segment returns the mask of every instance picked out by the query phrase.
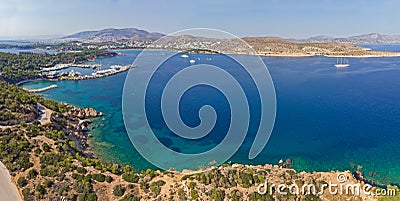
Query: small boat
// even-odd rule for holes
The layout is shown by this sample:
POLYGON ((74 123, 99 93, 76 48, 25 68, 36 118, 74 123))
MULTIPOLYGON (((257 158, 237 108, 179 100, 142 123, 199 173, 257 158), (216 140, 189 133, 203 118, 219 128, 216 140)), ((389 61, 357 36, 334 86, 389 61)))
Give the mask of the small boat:
POLYGON ((342 68, 349 67, 350 65, 347 60, 342 57, 340 57, 340 60, 338 56, 336 64, 334 66, 337 68, 342 68))
POLYGON ((120 70, 122 66, 120 65, 112 65, 111 64, 110 69, 120 70))
POLYGON ((194 64, 196 61, 192 59, 193 60, 188 61, 191 63, 189 64, 194 64))
POLYGON ((181 58, 188 58, 189 56, 185 54, 181 55, 181 58))

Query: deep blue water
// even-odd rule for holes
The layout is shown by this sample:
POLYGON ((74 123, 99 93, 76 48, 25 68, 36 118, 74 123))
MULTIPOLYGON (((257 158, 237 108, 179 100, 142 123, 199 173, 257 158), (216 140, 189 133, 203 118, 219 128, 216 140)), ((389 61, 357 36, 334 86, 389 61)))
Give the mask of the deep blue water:
MULTIPOLYGON (((335 69, 333 65, 337 59, 322 57, 308 57, 292 58, 264 57, 263 60, 266 64, 274 81, 277 97, 277 115, 274 130, 266 147, 260 155, 252 161, 248 159, 248 150, 252 143, 252 136, 249 135, 241 149, 232 157, 230 161, 253 164, 276 163, 281 159, 290 158, 294 160, 294 168, 298 170, 315 171, 345 170, 350 168, 350 163, 363 166, 362 170, 366 173, 377 171, 376 179, 382 183, 400 183, 400 140, 398 136, 400 132, 400 58, 349 58, 350 67, 346 69, 335 69)), ((129 163, 139 170, 152 166, 140 156, 130 142, 124 127, 121 109, 122 91, 126 72, 117 75, 101 79, 78 81, 63 81, 57 82, 58 88, 42 93, 45 97, 56 100, 70 103, 81 107, 92 107, 104 113, 104 117, 97 119, 94 123, 95 129, 91 131, 93 135, 92 146, 100 158, 112 162, 129 163)), ((195 125, 198 120, 198 115, 189 116, 189 112, 197 111, 199 105, 204 104, 204 95, 211 94, 209 98, 215 101, 218 107, 224 108, 225 102, 218 92, 207 89, 198 88, 185 95, 199 96, 200 98, 188 98, 185 104, 193 106, 182 118, 189 123, 195 125)), ((125 56, 101 59, 97 61, 105 64, 130 64, 140 51, 136 50, 124 50, 125 56)), ((49 85, 49 82, 36 82, 26 84, 31 88, 49 85)), ((215 142, 219 141, 218 131, 223 132, 226 127, 223 122, 215 133, 215 142)), ((390 46, 385 50, 399 49, 399 46, 390 46)), ((198 57, 213 57, 213 55, 191 55, 198 57)), ((170 147, 178 148, 179 142, 170 147)), ((140 67, 131 71, 140 71, 140 67)), ((182 151, 190 152, 183 147, 182 151)))

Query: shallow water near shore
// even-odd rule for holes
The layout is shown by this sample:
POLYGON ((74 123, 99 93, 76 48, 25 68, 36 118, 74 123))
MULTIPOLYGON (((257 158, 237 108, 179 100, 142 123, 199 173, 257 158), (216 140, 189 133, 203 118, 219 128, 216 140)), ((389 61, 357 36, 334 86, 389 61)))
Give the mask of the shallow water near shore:
MULTIPOLYGON (((362 171, 367 173, 376 171, 376 176, 368 178, 374 179, 381 183, 400 183, 400 140, 398 136, 400 132, 400 59, 395 57, 391 58, 348 58, 351 66, 345 69, 335 69, 333 65, 337 59, 322 57, 309 57, 291 58, 263 57, 274 81, 277 97, 277 116, 274 130, 266 147, 260 155, 252 161, 248 159, 249 148, 253 142, 250 135, 236 154, 230 160, 234 162, 253 164, 277 163, 280 159, 292 158, 294 162, 294 168, 299 171, 319 171, 342 170, 350 169, 350 163, 363 166, 362 171)), ((28 88, 40 88, 53 84, 57 84, 58 88, 41 93, 47 98, 69 103, 81 107, 92 107, 99 111, 103 112, 104 116, 95 120, 93 126, 91 144, 98 157, 109 162, 128 163, 138 170, 154 167, 141 157, 130 142, 125 129, 121 111, 122 91, 127 71, 113 76, 99 79, 76 81, 61 81, 55 82, 42 81, 32 82, 22 85, 28 88)), ((116 64, 123 65, 131 64, 134 59, 140 52, 139 50, 125 50, 121 52, 126 56, 98 59, 96 63, 101 62, 103 66, 116 64)), ((195 124, 198 119, 197 115, 185 115, 185 119, 195 124)), ((192 97, 191 101, 197 108, 201 101, 192 97)), ((199 58, 208 57, 213 57, 213 55, 191 55, 199 58)), ((224 101, 217 100, 218 107, 224 107, 224 101)), ((130 71, 141 71, 140 67, 130 71)), ((179 144, 172 138, 171 143, 179 144)))

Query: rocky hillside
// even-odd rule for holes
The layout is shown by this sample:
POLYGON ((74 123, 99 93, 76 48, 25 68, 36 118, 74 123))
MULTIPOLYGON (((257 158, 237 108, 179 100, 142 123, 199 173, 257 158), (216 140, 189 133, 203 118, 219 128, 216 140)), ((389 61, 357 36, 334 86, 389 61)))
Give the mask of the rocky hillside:
POLYGON ((257 54, 267 56, 312 56, 316 55, 335 56, 391 56, 395 53, 390 53, 373 51, 369 51, 359 46, 349 44, 334 42, 295 42, 276 37, 245 37, 241 39, 226 39, 204 38, 189 36, 178 36, 174 37, 166 37, 148 46, 150 48, 168 49, 184 51, 193 51, 194 49, 201 50, 207 50, 224 53, 245 54, 257 54), (254 50, 248 47, 251 46, 254 50), (242 40, 246 42, 244 44, 242 40))
POLYGON ((244 40, 258 52, 258 54, 265 55, 271 55, 294 56, 302 56, 325 55, 334 56, 338 55, 355 56, 378 54, 380 53, 375 52, 367 51, 361 47, 353 45, 336 42, 294 42, 277 37, 245 37, 244 40))
POLYGON ((146 39, 155 40, 165 35, 162 34, 153 32, 151 33, 144 30, 140 30, 135 28, 128 28, 120 29, 108 28, 110 29, 105 29, 97 31, 86 31, 77 33, 67 36, 60 38, 66 40, 73 40, 89 42, 98 42, 115 41, 133 39, 146 39))
POLYGON ((400 42, 400 35, 383 35, 376 33, 370 33, 372 34, 367 34, 355 36, 341 38, 337 38, 329 36, 317 36, 302 40, 295 40, 293 41, 304 42, 336 42, 354 44, 399 44, 400 42))

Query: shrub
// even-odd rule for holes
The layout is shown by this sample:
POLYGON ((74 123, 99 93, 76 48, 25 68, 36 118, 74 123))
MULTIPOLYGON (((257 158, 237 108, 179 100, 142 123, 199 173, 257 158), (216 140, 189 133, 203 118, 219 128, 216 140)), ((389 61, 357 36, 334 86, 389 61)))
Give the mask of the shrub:
POLYGON ((87 193, 91 192, 93 188, 91 184, 88 182, 76 182, 73 184, 73 188, 76 192, 81 193, 87 193))
POLYGON ((104 176, 106 175, 100 174, 92 174, 92 179, 93 179, 99 182, 104 182, 106 177, 104 176))
POLYGON ((51 149, 51 147, 46 143, 45 142, 42 146, 42 147, 45 152, 49 152, 51 149))
POLYGON ((27 185, 28 183, 28 181, 24 178, 26 177, 20 177, 17 181, 17 185, 21 187, 23 187, 27 185))
POLYGON ((222 190, 220 190, 214 189, 212 192, 211 198, 216 201, 223 201, 225 197, 225 192, 222 190))
POLYGON ((139 176, 136 174, 132 172, 130 172, 122 174, 122 178, 126 181, 132 183, 137 183, 139 180, 139 176))
POLYGON ((269 193, 263 194, 264 195, 257 193, 259 192, 255 192, 253 193, 248 196, 248 200, 251 201, 265 200, 266 201, 275 201, 275 198, 271 195, 269 193))
POLYGON ((54 177, 56 176, 58 171, 57 168, 56 168, 53 166, 48 166, 40 170, 40 175, 45 176, 54 177))
POLYGON ((49 180, 45 180, 43 184, 46 188, 50 188, 54 183, 53 182, 49 180))
POLYGON ((77 170, 78 173, 82 174, 86 174, 87 172, 87 170, 83 167, 78 167, 77 170))
POLYGON ((96 194, 94 193, 84 193, 80 195, 79 194, 78 200, 81 201, 97 201, 97 199, 98 199, 96 194))
POLYGON ((126 165, 126 167, 125 165, 123 169, 124 173, 128 173, 132 172, 132 169, 130 165, 126 165))
POLYGON ((196 187, 196 183, 194 182, 190 182, 189 184, 189 188, 192 189, 194 189, 196 187))
POLYGON ((36 177, 38 174, 38 173, 35 169, 31 169, 28 173, 27 179, 28 178, 30 180, 36 178, 36 177))
POLYGON ((43 151, 39 148, 36 148, 34 151, 35 154, 38 155, 43 151))
POLYGON ((25 199, 26 201, 31 194, 30 189, 30 188, 26 188, 22 190, 22 194, 25 199))
POLYGON ((160 186, 159 186, 154 183, 153 182, 150 186, 150 190, 156 195, 159 195, 161 191, 161 190, 160 186))
POLYGON ((190 192, 191 200, 197 200, 198 199, 198 195, 196 190, 192 189, 190 192))
POLYGON ((108 177, 107 175, 105 181, 106 179, 106 182, 110 183, 114 180, 113 179, 112 177, 108 175, 108 177))
POLYGON ((114 195, 119 197, 124 195, 125 191, 125 187, 124 187, 121 185, 116 185, 113 190, 113 193, 114 195))
POLYGON ((44 187, 43 187, 40 183, 36 185, 35 190, 37 193, 39 198, 43 198, 43 197, 46 192, 44 187))
POLYGON ((122 201, 140 201, 140 198, 138 197, 133 196, 135 195, 129 194, 125 196, 121 199, 119 200, 122 201))

